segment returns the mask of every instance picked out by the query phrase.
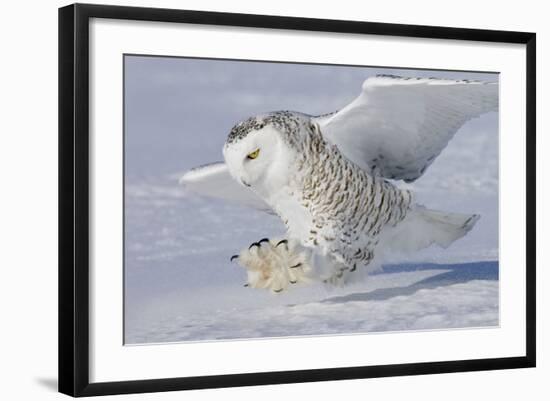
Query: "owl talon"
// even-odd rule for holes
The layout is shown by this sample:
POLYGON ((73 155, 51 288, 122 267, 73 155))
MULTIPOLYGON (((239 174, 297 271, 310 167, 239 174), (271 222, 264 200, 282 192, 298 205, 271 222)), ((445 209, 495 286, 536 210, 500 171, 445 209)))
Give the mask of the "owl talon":
POLYGON ((289 267, 292 269, 298 268, 298 267, 302 266, 302 263, 299 263, 297 264, 289 267))
POLYGON ((233 260, 239 258, 239 255, 232 255, 230 259, 230 262, 233 262, 233 260))
POLYGON ((265 238, 253 243, 248 248, 244 250, 238 255, 234 255, 231 260, 237 259, 239 264, 247 270, 247 283, 243 286, 253 288, 261 288, 268 289, 275 293, 278 293, 288 288, 290 285, 299 284, 310 281, 312 269, 309 265, 310 255, 310 251, 302 246, 298 241, 283 239, 278 241, 265 238), (286 245, 282 248, 278 246, 282 244, 286 245), (254 246, 258 249, 253 250, 254 246))

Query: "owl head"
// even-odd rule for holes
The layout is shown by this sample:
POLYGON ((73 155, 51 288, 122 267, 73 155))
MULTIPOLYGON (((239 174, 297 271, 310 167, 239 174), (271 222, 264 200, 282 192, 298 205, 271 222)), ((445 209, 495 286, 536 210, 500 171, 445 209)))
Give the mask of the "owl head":
POLYGON ((225 162, 231 174, 235 180, 266 198, 275 193, 287 184, 291 175, 292 167, 296 159, 297 153, 294 143, 299 139, 304 122, 304 117, 290 112, 275 112, 265 115, 255 116, 241 122, 233 127, 224 146, 223 151, 225 162))

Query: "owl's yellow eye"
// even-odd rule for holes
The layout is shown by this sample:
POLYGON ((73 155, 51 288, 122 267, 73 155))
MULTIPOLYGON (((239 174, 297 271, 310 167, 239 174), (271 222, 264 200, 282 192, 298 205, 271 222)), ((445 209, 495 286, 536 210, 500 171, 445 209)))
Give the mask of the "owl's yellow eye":
POLYGON ((256 159, 259 155, 260 150, 259 148, 254 151, 248 154, 247 157, 249 159, 256 159))

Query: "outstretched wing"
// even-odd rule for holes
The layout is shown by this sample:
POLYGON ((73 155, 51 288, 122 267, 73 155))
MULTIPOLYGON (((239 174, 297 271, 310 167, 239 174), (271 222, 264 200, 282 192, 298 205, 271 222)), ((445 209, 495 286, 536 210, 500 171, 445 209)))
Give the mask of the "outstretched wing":
POLYGON ((489 111, 496 111, 498 107, 498 83, 492 83, 464 80, 459 81, 431 78, 406 78, 389 75, 380 75, 364 81, 361 95, 338 112, 313 118, 319 125, 324 137, 333 144, 350 160, 363 168, 376 170, 384 177, 392 179, 400 179, 410 182, 419 178, 433 161, 438 156, 462 125, 471 119, 489 111))
POLYGON ((179 181, 186 189, 203 196, 222 199, 270 213, 273 213, 272 209, 259 197, 251 190, 237 183, 231 176, 225 163, 221 162, 217 162, 192 169, 184 174, 179 181))

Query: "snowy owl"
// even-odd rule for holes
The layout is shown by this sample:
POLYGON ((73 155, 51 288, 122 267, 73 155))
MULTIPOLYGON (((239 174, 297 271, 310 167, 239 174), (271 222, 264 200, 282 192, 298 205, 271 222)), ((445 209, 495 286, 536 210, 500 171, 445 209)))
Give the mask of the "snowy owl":
POLYGON ((465 122, 484 113, 498 110, 498 84, 477 81, 428 78, 407 78, 390 75, 380 75, 364 80, 360 96, 338 111, 319 116, 314 116, 292 111, 278 111, 254 116, 239 123, 232 128, 223 147, 224 161, 196 168, 184 174, 180 181, 189 189, 203 195, 231 200, 275 214, 281 218, 287 230, 284 238, 263 238, 231 257, 247 270, 247 287, 267 289, 277 293, 294 286, 315 281, 341 285, 360 273, 367 272, 376 266, 375 259, 385 252, 410 252, 435 244, 445 248, 470 231, 480 216, 476 214, 461 214, 430 210, 416 203, 410 190, 399 187, 399 181, 412 182, 421 176, 465 122))

